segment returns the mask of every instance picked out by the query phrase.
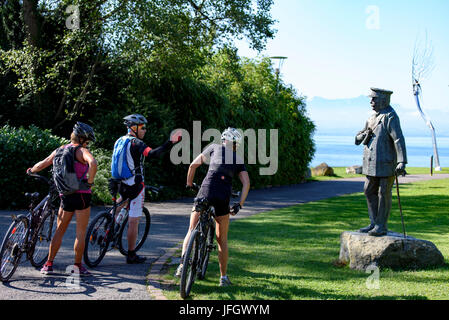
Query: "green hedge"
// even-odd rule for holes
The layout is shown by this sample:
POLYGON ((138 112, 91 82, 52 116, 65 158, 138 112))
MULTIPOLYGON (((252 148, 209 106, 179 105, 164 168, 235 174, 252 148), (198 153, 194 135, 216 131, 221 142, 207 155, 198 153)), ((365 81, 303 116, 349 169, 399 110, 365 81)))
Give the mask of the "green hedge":
MULTIPOLYGON (((40 129, 32 125, 27 129, 22 127, 16 128, 6 125, 0 128, 0 180, 3 187, 0 196, 0 208, 25 208, 28 204, 24 196, 24 192, 40 192, 42 196, 48 192, 48 187, 40 181, 26 175, 27 168, 31 167, 36 163, 42 160, 58 147, 69 142, 67 139, 52 135, 50 131, 40 129)), ((98 161, 98 169, 93 190, 93 204, 111 203, 111 197, 108 192, 107 185, 107 180, 110 175, 110 164, 112 152, 97 148, 91 148, 91 152, 98 161)), ((50 178, 51 172, 49 168, 38 173, 50 178)))
MULTIPOLYGON (((27 129, 21 127, 17 129, 8 125, 0 127, 0 177, 2 188, 0 195, 0 208, 17 207, 24 207, 26 204, 24 193, 37 191, 44 195, 48 190, 47 186, 40 181, 26 175, 27 168, 31 167, 37 162, 43 159, 59 146, 68 142, 68 140, 52 135, 49 130, 42 130, 32 125, 27 129)), ((49 170, 45 170, 42 174, 50 177, 49 170)))
MULTIPOLYGON (((276 78, 269 59, 255 61, 239 58, 227 52, 217 54, 196 74, 180 78, 168 75, 161 77, 133 74, 111 72, 111 76, 117 74, 121 75, 117 80, 118 85, 108 89, 105 99, 100 99, 98 104, 93 105, 87 102, 85 113, 66 122, 63 129, 55 127, 53 132, 66 137, 75 121, 79 120, 93 125, 98 142, 90 149, 99 162, 99 170, 96 178, 93 197, 94 204, 111 203, 107 188, 112 148, 116 139, 126 133, 122 118, 127 114, 140 113, 146 116, 149 120, 147 133, 143 141, 153 149, 165 143, 172 129, 184 128, 193 136, 192 127, 193 121, 201 121, 202 131, 212 128, 222 130, 229 126, 244 129, 277 129, 279 134, 278 155, 278 172, 273 176, 260 176, 259 169, 266 166, 259 163, 247 166, 251 181, 251 186, 255 188, 299 183, 304 181, 309 164, 316 149, 312 137, 316 125, 308 118, 304 99, 294 89, 276 78), (129 85, 123 85, 129 80, 129 85)), ((0 171, 3 188, 0 200, 0 207, 23 205, 23 192, 37 189, 37 183, 25 175, 25 170, 36 162, 41 160, 66 140, 53 135, 47 130, 40 130, 32 125, 29 129, 15 129, 9 126, 3 127, 1 133, 0 171)), ((172 165, 168 151, 160 158, 145 162, 145 180, 147 185, 167 186, 156 200, 172 199, 183 196, 193 196, 185 191, 185 181, 189 164, 172 165)), ((8 123, 17 127, 22 124, 12 115, 6 113, 6 117, 0 117, 0 123, 8 123)), ((200 184, 209 168, 204 165, 197 172, 195 182, 200 184)), ((241 188, 239 180, 234 178, 234 187, 241 188)), ((201 142, 203 148, 210 142, 201 142)), ((46 112, 43 117, 50 117, 46 112)))

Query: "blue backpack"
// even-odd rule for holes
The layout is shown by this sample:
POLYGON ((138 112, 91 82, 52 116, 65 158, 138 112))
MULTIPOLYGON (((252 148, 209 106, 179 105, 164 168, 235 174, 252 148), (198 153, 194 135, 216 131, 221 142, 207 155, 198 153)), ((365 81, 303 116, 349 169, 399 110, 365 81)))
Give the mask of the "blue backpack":
POLYGON ((115 179, 121 179, 119 180, 127 179, 133 176, 134 172, 130 168, 128 162, 128 151, 131 145, 130 142, 136 138, 128 136, 123 136, 117 140, 114 146, 114 149, 112 157, 111 168, 112 177, 115 179))

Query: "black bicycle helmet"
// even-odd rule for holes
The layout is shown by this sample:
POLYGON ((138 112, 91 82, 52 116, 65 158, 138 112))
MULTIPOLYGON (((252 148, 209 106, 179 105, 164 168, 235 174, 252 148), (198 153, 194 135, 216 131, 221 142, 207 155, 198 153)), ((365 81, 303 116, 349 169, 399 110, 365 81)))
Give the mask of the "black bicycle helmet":
POLYGON ((86 139, 87 140, 91 140, 89 141, 95 142, 96 140, 93 128, 90 126, 86 124, 81 122, 77 122, 73 128, 73 132, 77 137, 86 139))
POLYGON ((124 120, 124 124, 128 127, 134 126, 136 125, 145 124, 147 123, 147 119, 142 115, 138 114, 131 114, 133 115, 129 115, 123 118, 124 120))

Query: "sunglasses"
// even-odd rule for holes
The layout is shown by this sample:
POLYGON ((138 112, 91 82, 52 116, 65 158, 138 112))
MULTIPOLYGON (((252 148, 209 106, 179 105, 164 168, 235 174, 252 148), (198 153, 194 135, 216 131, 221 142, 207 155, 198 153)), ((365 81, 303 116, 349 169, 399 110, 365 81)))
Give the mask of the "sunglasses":
POLYGON ((137 127, 142 130, 146 130, 148 129, 144 126, 139 126, 141 127, 137 127))

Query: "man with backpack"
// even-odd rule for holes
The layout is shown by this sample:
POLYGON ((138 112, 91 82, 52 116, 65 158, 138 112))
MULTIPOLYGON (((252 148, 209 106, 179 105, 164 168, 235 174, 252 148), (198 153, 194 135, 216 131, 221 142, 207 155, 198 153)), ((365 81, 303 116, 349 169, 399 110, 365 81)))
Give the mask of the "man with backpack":
POLYGON ((134 264, 143 263, 147 258, 136 255, 135 247, 138 231, 139 220, 142 214, 142 209, 144 205, 145 186, 144 183, 144 162, 145 158, 154 158, 159 156, 173 145, 181 139, 181 131, 177 132, 167 141, 161 146, 155 149, 148 147, 142 140, 146 133, 147 118, 139 114, 131 114, 123 119, 128 131, 126 135, 120 138, 115 142, 111 165, 112 179, 121 180, 121 184, 119 192, 122 198, 129 199, 129 207, 128 230, 127 236, 128 244, 128 255, 126 261, 129 264, 134 264))
POLYGON ((87 147, 90 141, 95 142, 95 136, 92 127, 82 122, 77 122, 74 127, 71 136, 71 143, 60 147, 54 151, 45 159, 37 163, 26 171, 33 173, 37 173, 53 164, 53 178, 56 188, 60 195, 61 201, 57 219, 57 228, 51 242, 49 249, 48 260, 41 269, 41 273, 46 274, 53 274, 53 261, 62 243, 63 237, 72 219, 74 213, 76 213, 76 237, 74 246, 75 256, 75 261, 74 265, 81 276, 89 276, 90 274, 82 264, 82 260, 85 244, 85 236, 90 214, 91 190, 97 170, 97 162, 90 152, 87 147))

